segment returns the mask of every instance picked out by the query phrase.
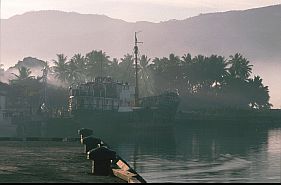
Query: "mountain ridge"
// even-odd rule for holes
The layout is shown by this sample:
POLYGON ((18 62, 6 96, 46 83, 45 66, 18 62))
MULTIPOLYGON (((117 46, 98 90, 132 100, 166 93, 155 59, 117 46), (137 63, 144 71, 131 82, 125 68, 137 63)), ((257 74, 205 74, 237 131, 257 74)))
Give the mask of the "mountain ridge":
POLYGON ((245 57, 254 58, 280 58, 280 54, 281 44, 276 41, 281 38, 280 34, 281 30, 281 5, 275 5, 262 8, 203 14, 182 20, 172 20, 156 23, 147 21, 127 22, 123 20, 111 18, 105 15, 91 14, 82 14, 75 12, 67 12, 52 10, 33 11, 11 17, 2 21, 2 59, 4 64, 13 65, 19 60, 27 56, 32 56, 46 60, 49 60, 55 57, 57 53, 65 53, 70 56, 76 53, 84 53, 89 52, 94 49, 101 49, 108 53, 112 57, 120 58, 127 53, 131 53, 133 42, 133 35, 135 31, 143 31, 138 37, 145 42, 142 46, 143 53, 153 58, 166 56, 173 52, 181 56, 187 52, 194 54, 218 54, 228 56, 237 52, 245 53, 245 57), (44 46, 40 51, 37 46, 44 46), (25 48, 20 48, 21 44, 25 48))

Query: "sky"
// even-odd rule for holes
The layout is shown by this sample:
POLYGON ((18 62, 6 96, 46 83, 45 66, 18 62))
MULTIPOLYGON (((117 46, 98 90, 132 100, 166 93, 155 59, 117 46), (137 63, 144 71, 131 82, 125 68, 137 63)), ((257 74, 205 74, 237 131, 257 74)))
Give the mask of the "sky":
POLYGON ((174 19, 182 20, 194 16, 198 15, 201 13, 220 12, 232 10, 242 10, 266 6, 278 4, 281 4, 281 0, 209 0, 0 0, 2 2, 1 15, 2 19, 6 19, 18 14, 22 14, 29 11, 46 10, 60 10, 70 12, 76 12, 86 14, 99 14, 106 15, 113 18, 116 18, 131 22, 142 21, 159 22, 174 19))

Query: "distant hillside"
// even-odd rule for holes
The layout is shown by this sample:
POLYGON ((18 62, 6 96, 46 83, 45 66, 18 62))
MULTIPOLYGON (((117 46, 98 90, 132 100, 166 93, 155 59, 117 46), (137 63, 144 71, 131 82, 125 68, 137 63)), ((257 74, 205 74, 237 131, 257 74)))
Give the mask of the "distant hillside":
POLYGON ((94 49, 102 49, 112 57, 121 57, 127 53, 132 53, 134 32, 141 30, 139 39, 145 43, 140 47, 142 54, 146 54, 150 57, 158 57, 167 56, 172 52, 181 55, 187 52, 194 54, 202 53, 207 55, 212 53, 221 54, 227 56, 236 52, 240 52, 249 58, 257 59, 281 58, 281 5, 273 6, 243 11, 234 11, 219 13, 204 14, 183 20, 173 20, 165 22, 156 23, 144 22, 131 23, 101 15, 94 15, 62 12, 58 11, 45 11, 31 12, 15 16, 2 22, 2 59, 5 66, 10 66, 16 63, 18 60, 27 56, 34 56, 46 60, 50 60, 55 58, 57 53, 64 53, 68 55, 72 55, 79 52, 83 54, 94 49))
POLYGON ((3 20, 2 25, 2 34, 1 38, 2 46, 2 62, 6 68, 13 65, 19 60, 27 56, 32 56, 45 61, 50 61, 56 58, 56 54, 63 53, 70 58, 75 53, 79 53, 84 54, 94 49, 102 50, 112 57, 121 58, 124 54, 133 52, 134 32, 139 30, 143 31, 139 34, 139 40, 145 43, 140 45, 140 54, 145 54, 152 58, 168 56, 172 52, 178 55, 182 55, 189 52, 193 55, 200 53, 206 55, 214 54, 223 55, 227 57, 233 53, 240 52, 254 64, 255 68, 254 72, 264 78, 265 84, 269 85, 272 94, 280 104, 281 108, 281 86, 280 88, 281 81, 279 73, 281 69, 281 5, 266 7, 241 11, 233 11, 217 13, 204 14, 183 20, 173 20, 159 23, 141 22, 132 23, 117 19, 113 19, 103 15, 93 15, 87 14, 69 13, 58 11, 44 11, 30 12, 3 20))

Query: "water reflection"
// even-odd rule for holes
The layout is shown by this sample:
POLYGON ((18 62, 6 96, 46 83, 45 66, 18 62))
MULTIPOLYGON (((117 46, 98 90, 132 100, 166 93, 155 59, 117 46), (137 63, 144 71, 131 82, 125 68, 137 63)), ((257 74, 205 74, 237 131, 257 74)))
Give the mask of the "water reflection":
POLYGON ((280 154, 281 157, 281 134, 280 136, 281 129, 277 129, 275 130, 271 130, 269 131, 268 142, 268 153, 273 154, 280 154))
POLYGON ((208 127, 206 123, 198 123, 194 124, 178 124, 173 130, 132 130, 107 132, 102 137, 124 158, 149 182, 280 182, 281 166, 280 155, 281 157, 281 129, 268 127, 263 125, 250 125, 246 123, 225 124, 221 123, 209 123, 208 127))
POLYGON ((229 154, 233 155, 246 156, 249 150, 259 150, 259 149, 265 141, 268 133, 263 130, 254 127, 250 127, 246 128, 240 125, 215 125, 209 126, 199 125, 195 125, 189 126, 181 125, 177 127, 176 133, 176 137, 177 149, 186 156, 187 159, 191 158, 199 160, 213 160, 217 158, 222 154, 229 154))

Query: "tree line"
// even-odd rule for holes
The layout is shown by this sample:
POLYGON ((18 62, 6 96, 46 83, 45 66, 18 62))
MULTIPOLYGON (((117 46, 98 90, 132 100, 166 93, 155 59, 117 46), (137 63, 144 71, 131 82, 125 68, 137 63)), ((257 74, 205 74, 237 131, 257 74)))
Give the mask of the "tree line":
MULTIPOLYGON (((140 82, 140 95, 145 96, 156 95, 164 91, 172 91, 177 90, 182 98, 183 104, 187 109, 202 108, 229 108, 246 109, 250 108, 255 109, 268 109, 272 106, 269 102, 270 99, 268 86, 264 86, 261 76, 255 76, 251 79, 252 66, 248 60, 239 53, 232 55, 227 59, 223 56, 213 55, 209 56, 199 55, 193 57, 188 53, 181 57, 171 54, 167 57, 150 59, 145 55, 139 56, 138 71, 140 82)), ((75 54, 72 58, 68 59, 64 54, 57 54, 57 58, 54 62, 53 71, 58 79, 68 84, 79 83, 83 83, 91 81, 97 76, 110 76, 117 80, 127 82, 135 86, 135 78, 134 59, 133 55, 127 54, 119 61, 114 57, 111 61, 109 56, 104 52, 95 50, 83 56, 80 54, 75 54)))
MULTIPOLYGON (((226 57, 215 55, 208 56, 200 55, 193 56, 188 53, 181 57, 171 53, 168 57, 156 58, 152 59, 144 55, 139 56, 138 68, 138 72, 140 88, 140 96, 146 96, 157 95, 164 91, 176 91, 180 94, 181 100, 181 107, 184 109, 268 109, 272 106, 269 102, 270 99, 268 86, 265 86, 261 77, 257 76, 251 77, 253 64, 252 66, 249 61, 239 53, 226 57)), ((73 57, 69 58, 63 54, 57 54, 57 57, 53 61, 54 66, 50 67, 46 64, 50 74, 54 75, 58 80, 66 84, 66 87, 76 84, 84 83, 93 81, 96 76, 111 76, 112 78, 121 82, 127 82, 132 85, 135 85, 135 68, 133 55, 127 54, 119 60, 116 58, 111 59, 105 52, 94 50, 84 56, 76 53, 73 57)), ((15 85, 17 81, 22 80, 20 76, 25 74, 25 80, 29 69, 18 69, 23 71, 11 83, 15 85)))

